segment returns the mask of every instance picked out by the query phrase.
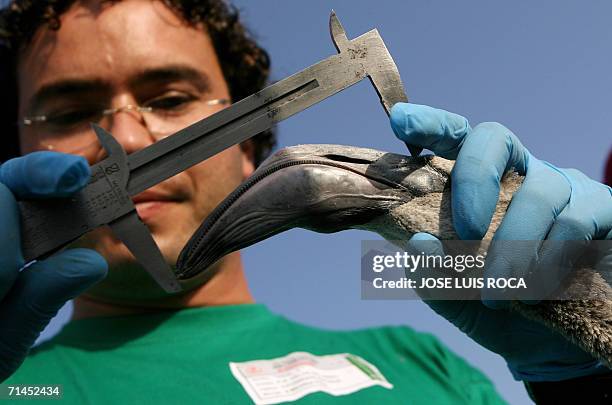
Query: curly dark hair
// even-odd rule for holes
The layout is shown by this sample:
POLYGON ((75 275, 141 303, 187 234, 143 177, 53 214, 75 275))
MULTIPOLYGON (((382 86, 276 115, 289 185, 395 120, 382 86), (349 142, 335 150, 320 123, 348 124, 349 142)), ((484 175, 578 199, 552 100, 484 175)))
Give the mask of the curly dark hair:
MULTIPOLYGON (((232 100, 237 101, 260 90, 267 84, 270 68, 268 53, 257 44, 240 20, 238 10, 223 0, 160 0, 192 26, 204 25, 213 42, 225 78, 229 87, 232 100)), ((0 150, 0 162, 19 155, 18 118, 18 102, 17 63, 20 51, 29 44, 36 31, 45 24, 56 30, 60 28, 60 17, 76 0, 12 0, 0 13, 0 87, 2 94, 0 101, 0 127, 3 140, 0 150)), ((276 143, 275 130, 268 130, 253 138, 255 164, 257 165, 267 157, 276 143)))

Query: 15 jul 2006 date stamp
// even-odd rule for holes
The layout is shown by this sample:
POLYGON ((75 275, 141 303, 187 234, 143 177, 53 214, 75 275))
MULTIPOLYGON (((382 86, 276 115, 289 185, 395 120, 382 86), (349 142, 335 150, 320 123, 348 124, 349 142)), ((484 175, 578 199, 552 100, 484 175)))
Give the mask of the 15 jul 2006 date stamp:
POLYGON ((59 399, 62 397, 63 391, 62 385, 55 384, 45 385, 32 385, 10 384, 0 384, 0 400, 37 399, 59 399))

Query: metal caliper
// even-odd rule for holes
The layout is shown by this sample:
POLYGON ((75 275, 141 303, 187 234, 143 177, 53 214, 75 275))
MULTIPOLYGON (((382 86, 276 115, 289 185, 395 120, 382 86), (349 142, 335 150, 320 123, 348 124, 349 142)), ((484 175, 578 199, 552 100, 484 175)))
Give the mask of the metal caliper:
MULTIPOLYGON (((331 37, 339 53, 329 57, 250 96, 147 147, 128 156, 122 147, 109 132, 94 125, 95 133, 108 156, 91 167, 92 175, 88 184, 79 192, 69 198, 40 200, 24 200, 19 202, 22 228, 22 250, 26 262, 44 258, 63 248, 84 234, 102 225, 108 225, 116 237, 122 241, 144 268, 165 291, 173 293, 182 291, 181 284, 164 258, 148 229, 138 216, 131 197, 234 145, 244 141, 270 128, 279 122, 303 110, 368 77, 373 85, 387 114, 395 103, 407 101, 404 87, 394 62, 377 30, 372 30, 350 41, 336 15, 332 10, 329 23, 331 37)), ((413 155, 418 155, 422 149, 407 145, 413 155)))

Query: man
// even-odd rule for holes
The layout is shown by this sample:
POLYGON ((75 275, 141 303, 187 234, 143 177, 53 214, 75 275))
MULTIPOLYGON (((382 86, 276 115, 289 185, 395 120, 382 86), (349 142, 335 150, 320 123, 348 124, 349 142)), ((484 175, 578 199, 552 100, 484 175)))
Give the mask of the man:
MULTIPOLYGON (((324 392, 327 386, 306 373, 282 374, 309 383, 292 385, 276 398, 291 396, 306 403, 381 403, 502 403, 489 381, 430 337, 400 327, 354 332, 326 332, 291 323, 252 303, 238 253, 223 258, 216 276, 207 284, 194 286, 185 294, 169 297, 154 284, 122 245, 104 228, 79 241, 80 249, 67 250, 18 272, 21 265, 16 200, 23 197, 52 198, 69 195, 83 186, 89 176, 88 165, 104 155, 86 124, 94 120, 110 131, 130 154, 189 124, 262 87, 268 68, 266 56, 245 34, 235 15, 221 1, 14 1, 3 14, 4 50, 12 62, 3 78, 4 88, 14 88, 14 97, 4 98, 6 131, 13 129, 8 123, 20 122, 13 132, 21 154, 45 150, 70 154, 38 153, 5 162, 0 168, 1 244, 0 371, 9 384, 63 384, 63 400, 72 403, 174 402, 241 403, 258 399, 253 377, 238 374, 228 364, 275 358, 289 372, 297 359, 280 359, 294 352, 309 352, 298 359, 309 364, 346 361, 345 353, 372 377, 333 397, 324 392), (63 303, 76 295, 74 319, 54 340, 34 350, 20 366, 35 337, 63 303)), ((459 234, 466 239, 478 239, 488 224, 487 211, 495 195, 495 182, 480 181, 493 172, 473 169, 484 139, 493 153, 480 163, 501 172, 512 165, 528 175, 521 203, 548 212, 552 203, 562 213, 569 197, 565 176, 532 158, 509 131, 499 125, 481 125, 472 130, 464 118, 425 106, 399 105, 393 109, 392 126, 398 137, 458 160, 453 180, 458 186, 453 209, 459 234), (554 198, 534 203, 533 186, 542 183, 556 187, 554 198)), ((477 302, 464 304, 431 303, 434 309, 483 345, 503 355, 515 376, 526 381, 564 381, 564 386, 598 383, 609 372, 590 356, 544 328, 503 310, 493 310, 477 302)), ((266 136, 223 152, 134 198, 139 215, 149 228, 168 263, 174 263, 182 247, 206 215, 252 171, 271 144, 266 136)), ((607 202, 609 188, 580 177, 588 196, 607 202)), ((612 226, 596 211, 592 217, 601 222, 597 235, 612 226)), ((530 227, 540 233, 555 219, 544 214, 546 222, 530 227)), ((532 388, 550 395, 546 385, 534 383, 532 388)), ((510 237, 523 229, 509 229, 510 237)))

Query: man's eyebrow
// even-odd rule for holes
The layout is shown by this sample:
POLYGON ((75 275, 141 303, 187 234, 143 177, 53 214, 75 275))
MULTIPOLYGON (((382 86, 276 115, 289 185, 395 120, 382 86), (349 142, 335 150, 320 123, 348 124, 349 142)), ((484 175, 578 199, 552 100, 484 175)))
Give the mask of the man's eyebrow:
POLYGON ((144 70, 129 81, 130 86, 136 87, 140 85, 144 85, 152 83, 167 83, 175 81, 187 81, 194 85, 201 93, 206 93, 211 91, 211 85, 209 77, 203 72, 197 70, 189 66, 183 65, 168 65, 163 67, 148 69, 144 70))
POLYGON ((46 103, 60 98, 64 98, 73 96, 76 97, 89 93, 106 93, 110 94, 110 85, 105 81, 98 79, 64 79, 44 85, 36 91, 30 101, 29 109, 33 111, 36 110, 46 103))

